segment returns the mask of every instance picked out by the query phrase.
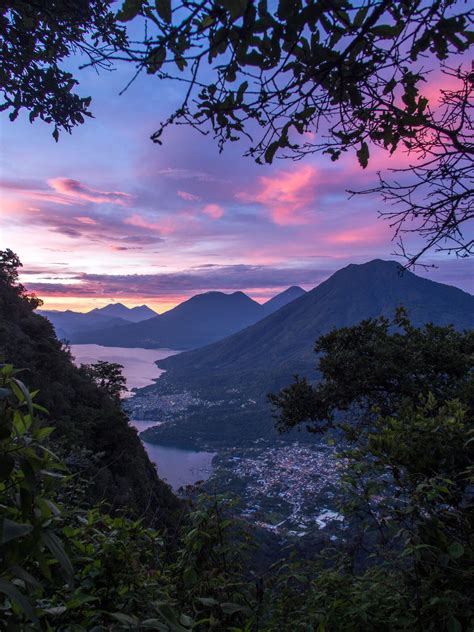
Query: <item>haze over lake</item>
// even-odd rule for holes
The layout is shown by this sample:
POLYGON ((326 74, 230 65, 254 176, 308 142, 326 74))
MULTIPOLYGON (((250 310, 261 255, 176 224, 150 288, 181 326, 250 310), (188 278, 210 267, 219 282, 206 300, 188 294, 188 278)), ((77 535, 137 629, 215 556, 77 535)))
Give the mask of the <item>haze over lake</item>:
MULTIPOLYGON (((164 372, 154 362, 180 352, 169 349, 157 349, 106 347, 94 344, 71 345, 71 352, 75 359, 76 364, 90 364, 101 360, 118 363, 122 365, 129 389, 140 388, 150 385, 164 372)), ((155 465, 159 476, 166 481, 176 490, 182 486, 192 484, 200 480, 206 480, 212 473, 212 460, 215 453, 205 452, 198 452, 144 442, 143 443, 150 459, 155 465)), ((130 423, 140 432, 159 423, 159 421, 147 421, 130 419, 130 423)))

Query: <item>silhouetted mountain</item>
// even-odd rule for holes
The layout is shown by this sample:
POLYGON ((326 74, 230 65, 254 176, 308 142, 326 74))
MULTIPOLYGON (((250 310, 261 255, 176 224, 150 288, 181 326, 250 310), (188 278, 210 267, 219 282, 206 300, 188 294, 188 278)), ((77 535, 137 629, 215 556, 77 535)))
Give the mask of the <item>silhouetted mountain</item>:
POLYGON ((119 302, 114 304, 110 304, 102 308, 96 308, 86 313, 75 312, 70 310, 63 311, 47 310, 38 310, 38 313, 47 318, 52 323, 59 338, 73 342, 78 335, 85 334, 86 332, 122 326, 132 323, 140 322, 150 318, 159 316, 156 313, 145 305, 129 308, 119 302))
POLYGON ((127 321, 121 318, 105 315, 95 311, 87 313, 81 313, 68 310, 64 311, 44 310, 38 310, 39 314, 45 317, 52 323, 57 335, 60 339, 65 339, 72 341, 76 335, 87 331, 105 327, 113 327, 127 324, 127 321))
POLYGON ((199 379, 210 372, 236 374, 249 371, 277 372, 290 378, 296 372, 306 371, 314 366, 315 360, 313 350, 315 339, 332 329, 356 324, 369 317, 388 316, 392 318, 397 307, 403 304, 413 324, 420 325, 430 321, 441 325, 452 324, 459 329, 474 327, 474 297, 454 287, 427 280, 407 271, 401 274, 399 264, 391 261, 375 260, 361 265, 350 265, 338 271, 327 280, 303 296, 245 330, 205 348, 180 354, 161 361, 160 365, 169 370, 169 378, 175 372, 199 379))
POLYGON ((278 294, 263 304, 263 307, 266 315, 273 313, 289 303, 294 300, 298 298, 306 293, 304 289, 298 286, 291 286, 286 290, 278 294))
POLYGON ((361 265, 350 265, 340 270, 318 286, 257 323, 225 339, 201 349, 190 351, 162 360, 157 364, 167 370, 152 388, 165 392, 195 392, 203 399, 228 401, 226 406, 205 409, 189 415, 174 428, 167 428, 157 433, 159 442, 179 438, 193 437, 202 445, 222 444, 235 442, 272 432, 273 424, 265 396, 291 383, 295 374, 316 378, 316 359, 313 349, 317 338, 335 328, 354 325, 365 319, 382 315, 392 318, 398 306, 404 306, 413 324, 418 326, 430 322, 441 325, 452 324, 459 329, 472 328, 474 324, 474 297, 456 288, 428 280, 406 271, 401 275, 398 263, 377 260, 361 265), (256 404, 253 408, 245 402, 254 400, 256 404))
POLYGON ((264 316, 264 308, 241 291, 228 294, 220 292, 210 292, 197 295, 159 316, 139 323, 89 332, 74 337, 71 341, 79 343, 95 343, 107 346, 138 347, 152 348, 165 347, 179 349, 186 349, 199 347, 221 339, 254 323, 264 316))
POLYGON ((98 314, 110 317, 117 317, 127 321, 136 323, 151 318, 156 317, 158 314, 146 305, 137 306, 133 308, 129 308, 121 303, 113 303, 101 308, 96 308, 87 313, 89 315, 98 314))

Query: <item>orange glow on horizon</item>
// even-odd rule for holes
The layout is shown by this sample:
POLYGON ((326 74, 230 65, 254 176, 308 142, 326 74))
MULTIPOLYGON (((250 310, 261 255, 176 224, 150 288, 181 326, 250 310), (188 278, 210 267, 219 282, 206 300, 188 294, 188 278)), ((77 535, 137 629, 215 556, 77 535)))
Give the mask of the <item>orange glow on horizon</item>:
POLYGON ((189 296, 172 297, 167 297, 163 300, 144 298, 140 299, 135 297, 131 298, 126 297, 115 300, 108 298, 100 298, 100 299, 80 297, 52 296, 39 296, 43 301, 43 306, 39 309, 64 311, 69 310, 77 312, 85 313, 97 308, 101 308, 113 303, 120 303, 129 308, 146 305, 158 313, 162 313, 171 309, 180 303, 189 298, 189 296))

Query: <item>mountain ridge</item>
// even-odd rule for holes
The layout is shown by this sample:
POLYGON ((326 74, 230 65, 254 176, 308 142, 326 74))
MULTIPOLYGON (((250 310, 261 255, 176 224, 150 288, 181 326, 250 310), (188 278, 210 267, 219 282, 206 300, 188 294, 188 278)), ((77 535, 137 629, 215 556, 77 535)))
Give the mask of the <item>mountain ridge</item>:
POLYGON ((159 366, 168 372, 159 380, 169 384, 177 376, 181 385, 188 384, 200 388, 205 377, 222 383, 232 374, 240 376, 239 384, 258 373, 273 375, 277 379, 267 380, 267 386, 273 388, 282 386, 298 373, 314 375, 315 358, 313 348, 316 338, 334 328, 353 325, 367 318, 380 316, 393 317, 397 307, 404 305, 413 324, 419 326, 431 320, 440 325, 453 324, 458 328, 470 328, 474 326, 474 297, 460 289, 419 277, 408 271, 399 276, 400 266, 395 262, 376 260, 359 265, 351 264, 335 273, 321 284, 262 320, 225 339, 195 351, 188 351, 160 361, 159 366))
POLYGON ((156 317, 132 324, 120 324, 112 328, 107 327, 79 334, 71 340, 76 343, 93 343, 109 346, 185 349, 201 347, 233 334, 265 317, 269 311, 273 311, 278 308, 278 302, 287 303, 293 299, 296 288, 290 288, 270 299, 274 303, 268 308, 260 304, 241 291, 229 293, 214 291, 197 294, 169 310, 156 317))

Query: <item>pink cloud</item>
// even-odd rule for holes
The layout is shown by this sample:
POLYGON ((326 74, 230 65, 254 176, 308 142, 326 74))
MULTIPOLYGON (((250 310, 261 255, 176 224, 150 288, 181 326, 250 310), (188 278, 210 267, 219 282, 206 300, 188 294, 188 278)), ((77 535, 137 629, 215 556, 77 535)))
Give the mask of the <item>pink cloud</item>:
POLYGON ((97 221, 90 217, 86 216, 76 216, 78 217, 73 218, 79 222, 79 223, 87 225, 97 225, 98 223, 97 221))
POLYGON ((166 218, 158 222, 154 222, 149 220, 138 214, 135 214, 130 217, 125 219, 123 223, 133 226, 146 229, 155 232, 166 235, 175 232, 176 228, 175 224, 171 218, 166 218))
POLYGON ((48 180, 48 184, 57 192, 77 199, 84 200, 95 203, 109 203, 121 206, 126 206, 131 202, 132 196, 127 193, 119 191, 114 191, 110 192, 92 188, 76 180, 68 178, 56 178, 48 180))
POLYGON ((187 201, 197 201, 201 199, 199 196, 185 191, 177 190, 177 195, 181 198, 187 201))
POLYGON ((221 218, 224 214, 224 210, 220 205, 216 204, 208 204, 203 208, 203 212, 207 215, 213 219, 217 219, 221 218))
POLYGON ((252 203, 258 203, 267 208, 274 222, 280 225, 303 224, 308 222, 307 212, 316 199, 316 185, 318 180, 316 168, 310 165, 305 165, 289 171, 279 171, 275 175, 259 177, 259 189, 254 192, 240 192, 235 196, 242 201, 252 203))
POLYGON ((326 236, 326 241, 331 244, 342 245, 369 244, 376 244, 385 242, 387 239, 387 226, 380 222, 372 226, 368 226, 360 228, 346 229, 339 232, 333 233, 326 236))

